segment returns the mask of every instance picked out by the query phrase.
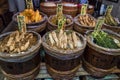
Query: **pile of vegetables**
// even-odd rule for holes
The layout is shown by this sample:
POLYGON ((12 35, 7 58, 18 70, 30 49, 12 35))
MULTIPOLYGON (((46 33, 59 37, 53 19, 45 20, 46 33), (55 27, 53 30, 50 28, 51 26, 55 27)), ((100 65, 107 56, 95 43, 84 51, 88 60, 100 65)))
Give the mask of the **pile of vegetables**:
POLYGON ((57 4, 57 14, 56 15, 51 17, 50 22, 51 22, 56 25, 58 25, 59 18, 60 19, 65 18, 66 19, 65 24, 66 25, 71 23, 72 22, 70 18, 67 18, 64 14, 63 16, 63 12, 61 11, 63 11, 63 7, 62 4, 57 4))
MULTIPOLYGON (((57 25, 58 25, 58 19, 56 14, 55 16, 53 16, 50 20, 51 23, 57 25)), ((65 25, 70 24, 72 22, 70 18, 67 18, 64 16, 62 16, 66 18, 66 19, 65 25)))
POLYGON ((84 26, 95 27, 96 23, 95 19, 89 15, 85 14, 87 15, 80 15, 78 18, 79 23, 84 26))
POLYGON ((73 49, 78 48, 82 46, 81 40, 80 39, 75 32, 71 31, 66 31, 62 29, 54 31, 53 31, 48 34, 48 41, 49 39, 48 44, 51 45, 51 46, 56 48, 59 49, 64 49, 62 50, 73 49))
POLYGON ((93 33, 92 31, 92 35, 94 43, 95 43, 100 46, 105 48, 116 49, 120 48, 120 41, 114 38, 114 37, 103 31, 101 29, 103 23, 104 22, 100 23, 100 19, 98 23, 97 22, 98 26, 97 24, 96 27, 94 31, 93 33))
POLYGON ((107 7, 107 10, 105 16, 105 23, 108 25, 114 26, 118 26, 119 24, 111 14, 111 13, 113 6, 111 6, 111 5, 107 7))
POLYGON ((35 45, 35 44, 37 40, 38 39, 34 36, 33 35, 32 33, 25 33, 17 31, 12 32, 10 35, 9 35, 0 40, 0 52, 15 53, 17 53, 28 50, 31 46, 35 45))
POLYGON ((41 17, 43 16, 39 14, 41 13, 37 10, 35 11, 32 9, 25 9, 24 11, 19 14, 25 16, 25 21, 26 23, 39 22, 44 18, 41 17))

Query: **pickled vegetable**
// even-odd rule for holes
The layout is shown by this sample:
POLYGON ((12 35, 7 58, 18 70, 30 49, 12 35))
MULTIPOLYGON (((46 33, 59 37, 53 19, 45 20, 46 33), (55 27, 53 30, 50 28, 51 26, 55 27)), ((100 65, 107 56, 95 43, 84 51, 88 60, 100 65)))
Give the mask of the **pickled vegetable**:
POLYGON ((77 35, 76 32, 70 31, 65 31, 62 29, 59 30, 50 32, 48 35, 48 39, 47 43, 50 45, 59 49, 67 50, 68 49, 73 49, 81 47, 82 45, 81 41, 77 35))
MULTIPOLYGON (((58 25, 58 20, 57 15, 55 16, 53 16, 50 21, 51 22, 56 25, 58 25)), ((66 20, 65 25, 70 24, 72 21, 68 18, 66 18, 66 20)))
POLYGON ((35 44, 37 40, 37 38, 31 33, 25 33, 17 31, 13 32, 9 35, 0 40, 0 52, 13 53, 18 53, 28 50, 31 46, 35 45, 35 44))
POLYGON ((42 20, 42 15, 39 14, 41 13, 37 10, 35 11, 31 9, 25 9, 24 11, 19 14, 25 16, 25 21, 26 23, 39 22, 42 20))
POLYGON ((81 25, 86 26, 95 27, 96 23, 95 19, 88 15, 82 15, 78 17, 78 20, 81 25))

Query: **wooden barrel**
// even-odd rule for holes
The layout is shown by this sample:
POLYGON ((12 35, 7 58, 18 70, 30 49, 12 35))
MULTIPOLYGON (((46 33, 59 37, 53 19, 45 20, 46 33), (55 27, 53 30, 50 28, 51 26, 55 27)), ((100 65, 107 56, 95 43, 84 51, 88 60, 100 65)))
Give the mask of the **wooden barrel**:
MULTIPOLYGON (((84 34, 89 30, 93 30, 95 28, 91 26, 87 26, 81 25, 79 21, 78 20, 79 16, 82 16, 80 14, 78 15, 74 18, 74 24, 75 22, 74 26, 74 30, 82 34, 84 34)), ((96 19, 90 15, 88 13, 88 15, 96 21, 96 19)))
POLYGON ((81 56, 84 51, 84 49, 86 45, 86 41, 85 39, 81 34, 77 33, 77 34, 82 42, 83 44, 84 45, 80 48, 75 50, 70 51, 68 50, 69 51, 56 50, 52 47, 50 46, 46 43, 46 37, 48 34, 47 32, 42 38, 42 44, 46 53, 45 55, 46 65, 47 69, 49 73, 54 79, 59 80, 59 79, 62 80, 64 79, 69 80, 75 75, 76 71, 80 68, 81 62, 81 56))
POLYGON ((117 61, 117 68, 120 69, 120 56, 118 56, 117 61))
MULTIPOLYGON (((0 53, 0 63, 2 72, 8 80, 32 80, 36 77, 40 70, 40 53, 39 53, 41 42, 41 38, 39 34, 35 32, 31 31, 29 32, 31 32, 36 36, 38 40, 36 44, 31 48, 25 52, 24 52, 20 54, 16 53, 16 54, 0 53)), ((10 32, 0 35, 0 39, 1 39, 6 36, 10 34, 12 32, 10 32)))
MULTIPOLYGON (((34 31, 39 33, 43 31, 44 30, 45 30, 47 23, 47 17, 44 13, 40 12, 41 16, 42 14, 43 19, 39 22, 28 23, 26 24, 27 28, 27 30, 34 31)), ((17 25, 17 15, 21 13, 19 12, 15 14, 14 13, 12 20, 13 18, 13 20, 17 25)))
MULTIPOLYGON (((55 30, 58 28, 58 25, 53 24, 51 21, 51 19, 55 16, 57 15, 51 15, 48 19, 48 26, 47 27, 48 31, 55 30)), ((73 19, 70 15, 65 15, 65 17, 71 20, 71 23, 70 23, 66 25, 65 24, 65 29, 70 30, 74 29, 73 28, 73 24, 74 26, 73 22, 74 24, 73 19)))
POLYGON ((112 26, 105 24, 104 23, 103 28, 111 30, 119 34, 120 34, 120 26, 112 26))
MULTIPOLYGON (((89 73, 93 76, 99 78, 106 76, 106 75, 111 73, 114 69, 114 68, 116 65, 116 59, 119 54, 120 56, 119 52, 120 54, 120 49, 112 49, 106 48, 99 46, 94 43, 93 42, 92 36, 91 38, 90 36, 91 32, 88 32, 87 37, 87 45, 83 59, 83 68, 89 73)), ((117 34, 108 30, 105 30, 109 35, 114 36, 119 39, 120 39, 120 35, 117 34)))
POLYGON ((87 13, 91 15, 94 13, 94 6, 92 5, 88 5, 87 13))
POLYGON ((56 2, 42 2, 40 5, 40 10, 48 16, 56 14, 56 10, 57 6, 55 3, 56 2))
MULTIPOLYGON (((117 26, 112 26, 105 23, 104 23, 102 27, 104 29, 108 29, 117 33, 120 34, 120 24, 117 26)), ((116 18, 115 19, 119 24, 120 22, 117 20, 116 19, 116 18)), ((104 17, 100 17, 98 18, 102 18, 104 17)))
MULTIPOLYGON (((94 12, 94 6, 92 5, 88 5, 87 12, 88 14, 92 15, 94 12)), ((81 11, 81 5, 82 7, 81 3, 79 6, 78 4, 78 15, 81 11)))
POLYGON ((77 4, 72 3, 68 2, 64 2, 62 3, 63 5, 63 13, 68 15, 72 15, 70 16, 75 17, 76 16, 78 11, 78 7, 77 4))

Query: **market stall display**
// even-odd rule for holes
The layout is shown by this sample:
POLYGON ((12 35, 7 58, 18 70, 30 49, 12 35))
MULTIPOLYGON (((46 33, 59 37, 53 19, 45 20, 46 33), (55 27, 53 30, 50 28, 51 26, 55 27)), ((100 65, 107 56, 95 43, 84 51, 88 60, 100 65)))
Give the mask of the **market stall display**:
MULTIPOLYGON (((41 79, 51 79, 52 77, 48 74, 45 63, 43 62, 41 62, 40 65, 40 71, 38 75, 35 79, 37 80, 38 78, 38 80, 41 79)), ((90 74, 83 69, 83 67, 79 67, 79 69, 76 74, 75 77, 78 77, 81 79, 82 78, 86 78, 86 76, 88 80, 91 79, 91 78, 87 77, 92 75, 90 74), (82 76, 83 77, 81 77, 81 76, 82 76), (79 77, 79 76, 80 76, 80 77, 79 77)), ((106 76, 104 77, 106 78, 102 78, 103 80, 106 79, 113 79, 114 80, 119 78, 116 74, 116 73, 119 74, 120 73, 120 69, 115 68, 111 73, 110 75, 106 76)), ((12 21, 2 33, 11 32, 9 31, 14 31, 16 26, 14 22, 12 21), (11 27, 12 27, 12 28, 11 29, 11 27)), ((41 56, 42 60, 44 57, 45 56, 41 56)), ((40 54, 43 54, 43 52, 41 53, 40 51, 40 54)), ((92 79, 96 79, 94 78, 92 76, 92 79)), ((4 79, 2 79, 0 78, 2 80, 4 79)), ((43 51, 43 50, 42 49, 42 51, 43 51)))
POLYGON ((43 31, 44 29, 45 31, 47 21, 47 17, 44 13, 40 12, 37 10, 35 11, 31 9, 26 9, 22 12, 19 12, 15 14, 14 13, 13 20, 17 25, 17 15, 24 15, 25 17, 25 19, 27 27, 28 30, 35 31, 39 33, 43 31))
POLYGON ((2 32, 6 32, 8 33, 1 34, 0 37, 0 60, 1 70, 7 79, 14 80, 22 79, 23 80, 33 80, 38 74, 38 77, 42 78, 48 76, 46 77, 52 78, 58 80, 69 80, 77 76, 90 75, 93 77, 98 78, 102 78, 109 74, 114 73, 120 73, 120 35, 117 33, 120 33, 119 24, 120 26, 119 20, 118 20, 111 15, 112 7, 114 6, 108 6, 107 10, 104 17, 100 17, 96 19, 88 13, 88 8, 91 8, 91 13, 93 10, 93 6, 88 7, 88 5, 86 4, 82 4, 81 8, 78 9, 78 5, 76 4, 71 3, 67 2, 63 2, 59 4, 54 2, 45 2, 40 4, 42 12, 33 9, 32 0, 25 0, 28 1, 26 5, 28 7, 24 11, 16 13, 13 17, 13 20, 10 27, 4 31, 2 32), (41 37, 37 32, 41 33, 41 32, 45 31, 45 28, 48 32, 41 38, 41 37), (49 18, 43 13, 41 13, 44 12, 49 16, 51 16, 49 18), (41 58, 45 61, 44 63, 41 63, 41 58), (78 10, 80 10, 80 14, 78 15, 77 14, 78 10), (43 47, 40 51, 41 45, 41 43, 43 47), (41 71, 40 69, 40 65, 42 66, 41 71), (40 53, 42 53, 42 58, 40 55, 40 53), (47 74, 45 76, 41 75, 43 74, 47 74), (25 30, 27 28, 29 31, 25 30), (12 26, 13 29, 11 29, 11 26, 12 26), (13 32, 8 32, 8 31, 12 31, 13 32), (76 17, 73 16, 77 15, 76 17), (72 15, 74 18, 73 20, 72 15), (14 28, 16 27, 17 29, 14 28))
POLYGON ((94 31, 89 31, 87 34, 87 45, 83 59, 83 68, 89 73, 93 76, 99 78, 103 77, 109 74, 115 69, 116 63, 116 59, 120 52, 120 36, 117 34, 109 30, 101 30, 102 24, 105 22, 103 21, 105 20, 102 19, 98 20, 96 27, 94 31))

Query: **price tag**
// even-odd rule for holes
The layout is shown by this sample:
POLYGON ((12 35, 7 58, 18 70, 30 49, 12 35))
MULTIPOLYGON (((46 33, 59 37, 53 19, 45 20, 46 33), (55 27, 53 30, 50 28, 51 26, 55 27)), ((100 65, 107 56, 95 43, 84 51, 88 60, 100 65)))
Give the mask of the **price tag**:
POLYGON ((27 9, 33 9, 33 4, 32 0, 26 0, 26 5, 27 9))
POLYGON ((88 4, 87 6, 87 4, 83 4, 81 8, 81 15, 86 15, 87 11, 88 4))
POLYGON ((17 18, 19 31, 22 32, 24 32, 25 34, 26 30, 26 25, 25 20, 25 16, 21 15, 18 15, 17 18))
POLYGON ((62 4, 57 4, 57 18, 60 19, 61 19, 63 15, 63 11, 62 13, 63 10, 63 8, 62 4))
POLYGON ((105 19, 103 18, 99 18, 97 22, 95 27, 95 31, 101 30, 102 25, 103 25, 105 19))
POLYGON ((113 5, 109 5, 108 7, 107 5, 106 14, 108 13, 111 13, 113 8, 113 5))
POLYGON ((61 29, 62 27, 62 19, 59 19, 58 22, 58 29, 61 29))
POLYGON ((66 18, 64 16, 63 18, 58 20, 58 29, 63 29, 66 22, 66 18))

